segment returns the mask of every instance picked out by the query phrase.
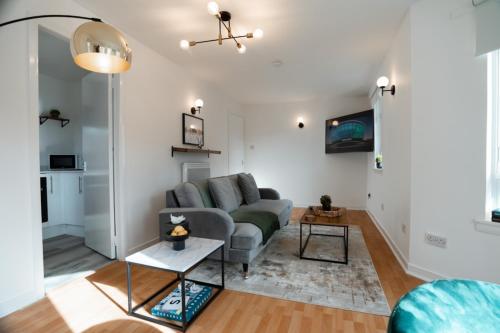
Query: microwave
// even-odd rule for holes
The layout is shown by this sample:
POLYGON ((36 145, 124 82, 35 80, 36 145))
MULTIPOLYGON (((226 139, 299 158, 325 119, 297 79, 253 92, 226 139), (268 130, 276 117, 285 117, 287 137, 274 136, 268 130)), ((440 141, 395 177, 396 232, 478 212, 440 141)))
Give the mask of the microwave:
POLYGON ((59 169, 69 170, 73 169, 75 170, 79 169, 79 159, 78 155, 49 155, 49 169, 52 170, 61 170, 59 169))

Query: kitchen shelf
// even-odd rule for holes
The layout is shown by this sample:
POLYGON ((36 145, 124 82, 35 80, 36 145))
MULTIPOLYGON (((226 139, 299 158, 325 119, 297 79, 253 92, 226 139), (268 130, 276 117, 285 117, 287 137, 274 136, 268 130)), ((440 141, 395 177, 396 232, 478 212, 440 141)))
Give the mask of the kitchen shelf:
POLYGON ((208 157, 210 157, 210 154, 221 154, 221 151, 216 150, 204 149, 194 148, 176 147, 172 146, 171 149, 171 154, 173 158, 175 152, 180 153, 192 153, 207 154, 208 157))
POLYGON ((61 127, 65 127, 71 121, 68 119, 63 118, 48 116, 39 116, 39 122, 40 126, 46 122, 47 120, 51 120, 60 121, 61 123, 61 127))

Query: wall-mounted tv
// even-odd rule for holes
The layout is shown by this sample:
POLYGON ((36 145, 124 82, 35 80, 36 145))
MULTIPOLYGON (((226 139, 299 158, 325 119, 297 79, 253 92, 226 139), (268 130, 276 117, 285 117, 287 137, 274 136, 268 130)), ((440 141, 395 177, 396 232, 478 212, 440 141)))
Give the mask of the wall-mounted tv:
POLYGON ((369 110, 361 112, 327 120, 326 121, 325 153, 329 154, 332 153, 359 152, 370 152, 374 150, 374 114, 373 110, 369 110))

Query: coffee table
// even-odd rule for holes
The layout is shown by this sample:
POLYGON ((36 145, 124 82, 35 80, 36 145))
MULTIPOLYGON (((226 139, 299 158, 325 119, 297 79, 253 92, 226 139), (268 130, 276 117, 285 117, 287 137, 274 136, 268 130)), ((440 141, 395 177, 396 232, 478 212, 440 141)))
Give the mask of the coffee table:
POLYGON ((196 318, 220 293, 224 288, 224 241, 193 237, 189 237, 186 241, 186 245, 185 250, 177 251, 172 250, 172 243, 164 241, 160 242, 141 251, 135 253, 125 258, 127 269, 128 314, 135 317, 162 325, 186 331, 189 326, 196 318), (136 306, 132 307, 132 278, 131 273, 132 265, 136 265, 176 273, 178 277, 170 282, 158 291, 136 306), (157 317, 148 316, 135 312, 139 309, 179 281, 181 285, 181 314, 182 318, 181 325, 176 324, 172 321, 163 320, 157 317), (186 295, 185 282, 190 281, 202 285, 218 289, 201 309, 197 312, 188 323, 186 316, 186 310, 185 297, 186 295), (219 285, 190 279, 186 279, 186 275, 204 261, 207 257, 216 252, 220 251, 221 255, 220 259, 221 269, 221 284, 219 285))
POLYGON ((299 253, 300 259, 314 260, 319 261, 335 263, 348 264, 348 247, 349 227, 346 213, 339 217, 316 216, 311 208, 308 208, 300 219, 300 240, 299 253), (335 260, 307 257, 303 255, 309 242, 311 236, 334 237, 339 238, 343 238, 344 256, 344 260, 335 260), (318 233, 313 233, 312 226, 326 226, 334 228, 339 228, 343 229, 343 234, 341 235, 318 233), (309 232, 303 245, 303 225, 309 226, 309 232))

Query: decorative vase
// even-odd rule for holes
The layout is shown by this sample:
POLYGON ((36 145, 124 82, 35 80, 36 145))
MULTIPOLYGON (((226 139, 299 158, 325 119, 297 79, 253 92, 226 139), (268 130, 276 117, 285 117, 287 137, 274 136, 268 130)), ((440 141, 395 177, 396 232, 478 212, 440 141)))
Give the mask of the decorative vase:
POLYGON ((380 161, 377 161, 376 163, 376 167, 377 169, 381 169, 382 167, 382 165, 380 161))
POLYGON ((181 240, 179 241, 174 241, 172 242, 173 246, 173 250, 178 251, 184 250, 185 248, 185 240, 181 240))

